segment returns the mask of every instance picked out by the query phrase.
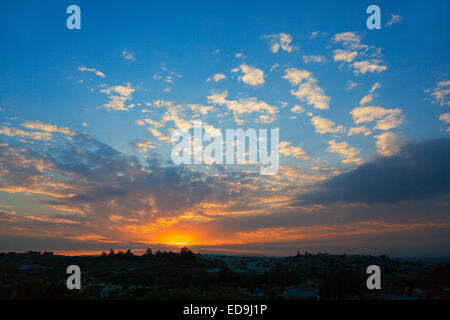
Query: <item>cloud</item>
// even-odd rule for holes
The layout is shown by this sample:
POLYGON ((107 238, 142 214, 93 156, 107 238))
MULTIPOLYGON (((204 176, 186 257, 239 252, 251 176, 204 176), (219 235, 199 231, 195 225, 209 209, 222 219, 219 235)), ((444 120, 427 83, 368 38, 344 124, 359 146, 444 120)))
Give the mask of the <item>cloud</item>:
POLYGON ((136 59, 133 53, 126 50, 123 50, 122 53, 123 58, 127 60, 136 60, 136 59))
POLYGON ((380 73, 383 71, 387 70, 387 66, 383 65, 381 65, 382 61, 383 60, 377 59, 369 59, 371 60, 357 61, 350 65, 355 68, 354 73, 356 74, 360 74, 360 73, 364 74, 368 72, 375 72, 380 73))
POLYGON ((447 81, 440 81, 434 89, 430 90, 425 90, 425 92, 432 92, 430 93, 434 98, 441 106, 446 106, 444 105, 450 106, 450 98, 449 100, 450 92, 450 80, 445 80, 447 81))
POLYGON ((356 135, 360 134, 364 134, 362 135, 367 136, 371 134, 371 130, 363 126, 359 127, 354 127, 350 128, 348 132, 348 136, 356 135))
POLYGON ((127 86, 118 85, 106 88, 99 91, 108 95, 110 100, 108 104, 104 104, 104 107, 109 110, 124 111, 128 111, 136 106, 133 104, 126 106, 126 102, 132 99, 132 93, 136 90, 130 86, 132 85, 128 83, 127 86))
MULTIPOLYGON (((251 113, 255 112, 260 113, 264 113, 268 115, 275 116, 279 109, 275 106, 270 105, 264 101, 260 101, 255 98, 241 98, 237 100, 227 100, 228 92, 229 91, 225 91, 221 93, 215 93, 207 97, 209 103, 212 103, 225 106, 236 115, 241 115, 247 113, 251 113)), ((270 118, 271 121, 275 120, 274 118, 270 118)))
POLYGON ((368 48, 368 46, 361 43, 361 37, 354 32, 345 32, 343 33, 339 33, 334 35, 332 39, 333 43, 340 43, 344 46, 349 48, 353 50, 364 50, 368 48))
POLYGON ((303 55, 303 59, 304 63, 324 63, 328 60, 327 59, 325 56, 315 55, 303 55))
POLYGON ((379 135, 375 136, 374 136, 377 141, 376 142, 377 150, 380 155, 389 156, 395 155, 396 154, 400 152, 401 147, 405 142, 401 137, 401 135, 397 133, 393 132, 386 132, 379 135))
POLYGON ((312 204, 328 204, 336 202, 373 204, 374 203, 394 203, 402 201, 418 201, 426 199, 431 199, 442 196, 448 196, 450 189, 450 164, 448 160, 450 156, 450 138, 442 138, 417 142, 412 142, 402 147, 397 155, 389 157, 379 157, 372 161, 364 163, 352 171, 336 176, 317 186, 316 190, 303 194, 296 198, 295 205, 312 204))
POLYGON ((335 50, 334 49, 334 53, 333 57, 334 61, 344 61, 349 63, 353 61, 356 57, 358 54, 358 52, 356 51, 351 51, 339 49, 335 50))
POLYGON ((107 94, 111 94, 113 92, 114 92, 122 96, 129 97, 130 97, 135 90, 135 89, 132 88, 130 84, 127 84, 127 86, 124 86, 120 85, 114 86, 104 89, 103 89, 100 91, 107 94))
POLYGON ((333 43, 342 45, 345 49, 338 49, 334 50, 334 61, 341 61, 348 64, 349 67, 354 69, 353 71, 355 75, 364 74, 368 72, 375 72, 380 73, 387 70, 387 66, 383 65, 383 61, 381 58, 381 49, 366 45, 361 43, 361 37, 353 32, 347 32, 343 33, 339 33, 334 35, 332 39, 333 43))
POLYGON ((170 70, 166 67, 165 63, 160 63, 161 69, 161 71, 154 74, 153 79, 158 80, 162 80, 167 83, 173 83, 175 77, 176 78, 181 78, 182 76, 181 74, 170 70))
POLYGON ((16 137, 16 136, 24 138, 28 138, 36 140, 43 140, 48 141, 52 139, 52 135, 50 133, 46 132, 32 132, 26 131, 19 129, 3 126, 5 127, 0 127, 0 133, 1 135, 5 135, 11 137, 16 137))
POLYGON ((146 153, 151 150, 156 148, 150 140, 146 139, 137 139, 139 140, 134 140, 132 143, 134 147, 136 147, 139 151, 139 153, 146 153))
POLYGON ((298 168, 294 168, 286 166, 282 166, 280 169, 281 174, 289 178, 297 180, 299 179, 304 180, 317 181, 321 181, 326 180, 326 177, 321 175, 312 174, 305 172, 298 168))
POLYGON ((102 72, 93 68, 87 68, 83 66, 82 67, 78 67, 78 70, 82 72, 86 72, 85 71, 94 73, 98 76, 104 78, 105 78, 105 74, 102 72))
POLYGON ((374 129, 385 130, 389 130, 397 127, 404 122, 404 116, 401 109, 387 109, 382 107, 374 106, 369 106, 365 107, 356 107, 350 112, 356 125, 367 122, 371 122, 377 119, 374 129))
POLYGON ((243 74, 238 77, 238 81, 239 80, 247 84, 254 86, 261 85, 265 82, 264 75, 264 71, 260 69, 244 64, 242 64, 237 68, 233 69, 232 72, 236 72, 240 69, 243 74))
POLYGON ((446 123, 450 123, 450 113, 444 113, 439 116, 439 120, 440 120, 446 123))
POLYGON ((142 119, 136 120, 136 124, 139 125, 143 125, 147 124, 155 128, 160 128, 164 126, 164 124, 160 122, 155 121, 149 118, 144 118, 146 119, 142 119))
POLYGON ((266 35, 261 38, 266 39, 269 41, 270 50, 274 53, 276 53, 281 49, 288 52, 293 52, 291 51, 295 48, 291 45, 293 39, 291 35, 283 33, 279 33, 281 34, 276 34, 266 35))
POLYGON ((310 39, 314 39, 319 35, 319 31, 315 31, 311 33, 310 39))
POLYGON ((40 130, 41 131, 52 133, 59 133, 69 135, 75 135, 76 133, 77 132, 73 131, 66 127, 60 127, 46 123, 45 123, 38 121, 28 121, 24 123, 23 122, 22 126, 28 129, 40 130))
POLYGON ((189 104, 188 106, 193 112, 197 114, 206 115, 210 112, 214 112, 216 109, 215 110, 214 106, 209 106, 193 104, 189 104))
POLYGON ((217 83, 218 82, 221 80, 226 79, 226 76, 222 73, 216 73, 218 74, 214 74, 212 78, 208 78, 207 81, 208 82, 209 82, 213 81, 217 83))
POLYGON ((312 75, 309 71, 305 70, 300 70, 295 68, 285 69, 285 74, 283 78, 288 80, 292 85, 296 85, 300 84, 303 80, 307 80, 311 78, 313 76, 312 75))
POLYGON ((358 157, 356 157, 360 154, 360 150, 351 146, 345 142, 336 142, 335 140, 331 140, 328 142, 329 146, 327 149, 328 152, 330 152, 338 154, 343 158, 342 163, 355 163, 360 164, 362 163, 362 159, 358 157))
POLYGON ((317 109, 329 109, 330 97, 325 95, 323 89, 318 86, 318 80, 313 77, 311 73, 305 70, 301 70, 294 68, 290 68, 285 70, 285 74, 283 78, 288 80, 292 86, 299 85, 298 90, 291 90, 291 94, 295 96, 300 100, 305 102, 309 105, 313 105, 317 109))
POLYGON ((357 83, 351 80, 348 80, 346 86, 346 90, 350 90, 357 86, 357 83))
POLYGON ((360 105, 365 105, 370 103, 373 101, 374 93, 375 90, 381 87, 381 84, 378 82, 376 82, 372 87, 369 93, 360 100, 360 105))
MULTIPOLYGON (((110 227, 108 220, 112 214, 119 214, 128 218, 141 219, 142 223, 151 217, 177 214, 181 214, 193 204, 203 200, 207 195, 212 196, 210 187, 203 178, 198 180, 200 175, 182 167, 164 167, 156 160, 148 160, 144 167, 137 158, 123 154, 87 135, 77 134, 72 139, 50 145, 35 146, 31 151, 26 146, 16 149, 0 146, 0 157, 2 165, 2 179, 0 179, 0 190, 12 193, 21 192, 50 195, 52 199, 42 201, 46 205, 82 213, 82 218, 106 228, 110 227)), ((148 140, 142 139, 134 142, 134 145, 142 150, 151 148, 151 144, 148 140)), ((220 185, 224 188, 223 183, 212 181, 212 188, 220 185)))
POLYGON ((341 125, 337 125, 332 121, 328 119, 324 118, 320 116, 315 116, 311 118, 311 123, 312 123, 314 127, 316 132, 320 134, 331 133, 335 134, 337 133, 341 133, 345 132, 345 128, 341 125))
POLYGON ((295 105, 290 111, 294 113, 300 114, 304 112, 305 110, 302 106, 298 105, 295 105))
POLYGON ((403 19, 400 15, 391 14, 391 20, 390 20, 384 25, 387 27, 389 27, 396 23, 400 23, 403 19))
POLYGON ((298 147, 292 145, 291 142, 286 141, 282 141, 281 143, 280 141, 280 153, 287 156, 291 156, 297 159, 306 160, 310 160, 310 157, 305 149, 299 146, 296 146, 298 147))

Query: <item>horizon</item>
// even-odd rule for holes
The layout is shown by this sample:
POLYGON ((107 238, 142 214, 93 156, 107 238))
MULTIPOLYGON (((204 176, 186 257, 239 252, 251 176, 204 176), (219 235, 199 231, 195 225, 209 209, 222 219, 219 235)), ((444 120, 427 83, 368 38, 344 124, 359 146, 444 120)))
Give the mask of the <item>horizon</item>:
MULTIPOLYGON (((55 256, 78 257, 101 257, 103 253, 108 254, 112 249, 116 254, 120 252, 124 253, 129 249, 124 250, 111 248, 107 250, 95 251, 53 251, 39 250, 17 251, 0 251, 0 254, 9 254, 13 253, 16 254, 39 253, 42 255, 45 253, 51 253, 55 256)), ((386 256, 391 259, 434 260, 441 260, 450 261, 450 255, 444 256, 391 256, 383 253, 379 254, 359 253, 338 253, 298 251, 298 253, 302 255, 306 254, 313 255, 322 255, 341 256, 345 255, 350 256, 374 256, 372 257, 386 256)), ((190 250, 196 255, 222 256, 237 257, 272 258, 284 258, 297 256, 297 253, 288 255, 272 255, 252 253, 248 253, 216 252, 203 252, 192 250, 190 248, 184 247, 190 250)), ((140 249, 136 250, 130 249, 131 253, 135 256, 139 257, 144 255, 147 249, 140 249)), ((178 253, 182 247, 165 250, 157 250, 153 251, 153 255, 157 252, 166 253, 171 252, 178 253)))

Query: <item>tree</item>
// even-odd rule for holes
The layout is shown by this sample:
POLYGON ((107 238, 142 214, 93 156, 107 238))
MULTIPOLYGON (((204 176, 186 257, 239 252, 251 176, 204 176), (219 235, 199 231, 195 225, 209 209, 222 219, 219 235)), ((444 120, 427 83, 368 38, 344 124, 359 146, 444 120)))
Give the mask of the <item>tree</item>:
POLYGON ((146 256, 153 256, 153 252, 151 248, 149 248, 145 251, 147 252, 143 255, 146 256))
POLYGON ((186 247, 182 247, 184 248, 181 248, 180 253, 182 255, 193 255, 193 252, 186 247))

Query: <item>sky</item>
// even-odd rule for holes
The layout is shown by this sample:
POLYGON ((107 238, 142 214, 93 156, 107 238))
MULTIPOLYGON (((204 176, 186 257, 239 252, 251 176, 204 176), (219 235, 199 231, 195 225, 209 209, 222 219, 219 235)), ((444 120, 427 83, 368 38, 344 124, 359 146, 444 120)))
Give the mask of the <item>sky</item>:
POLYGON ((305 251, 334 253, 441 257, 450 255, 450 146, 449 3, 445 1, 377 1, 381 11, 381 29, 366 28, 368 1, 164 1, 120 1, 12 1, 0 3, 0 159, 0 251, 44 250, 68 254, 100 253, 110 249, 142 251, 147 248, 173 250, 185 246, 202 253, 286 256, 305 251), (230 129, 279 129, 280 165, 276 175, 260 175, 259 165, 173 164, 171 134, 176 129, 192 132, 196 120, 214 132, 230 129), (68 30, 66 8, 73 3, 81 9, 81 29, 68 30))

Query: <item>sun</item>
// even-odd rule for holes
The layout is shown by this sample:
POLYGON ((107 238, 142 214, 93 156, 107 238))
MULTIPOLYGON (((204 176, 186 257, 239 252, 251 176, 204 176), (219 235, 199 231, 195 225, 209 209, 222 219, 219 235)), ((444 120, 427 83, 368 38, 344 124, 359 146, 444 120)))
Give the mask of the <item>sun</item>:
POLYGON ((169 232, 167 233, 161 234, 158 238, 158 242, 161 243, 169 245, 178 246, 185 246, 192 245, 195 240, 195 239, 194 235, 187 233, 169 232))

